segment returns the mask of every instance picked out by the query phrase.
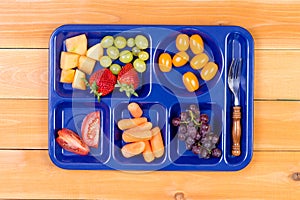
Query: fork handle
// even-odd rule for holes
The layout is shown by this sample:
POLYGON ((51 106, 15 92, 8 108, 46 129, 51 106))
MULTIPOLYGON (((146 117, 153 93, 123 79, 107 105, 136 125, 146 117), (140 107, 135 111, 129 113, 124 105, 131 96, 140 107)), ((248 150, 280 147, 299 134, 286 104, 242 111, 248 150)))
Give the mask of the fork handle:
POLYGON ((233 142, 232 147, 232 155, 235 156, 239 156, 241 153, 240 147, 241 129, 241 107, 239 106, 234 106, 233 109, 232 120, 233 118, 232 131, 232 138, 233 142))

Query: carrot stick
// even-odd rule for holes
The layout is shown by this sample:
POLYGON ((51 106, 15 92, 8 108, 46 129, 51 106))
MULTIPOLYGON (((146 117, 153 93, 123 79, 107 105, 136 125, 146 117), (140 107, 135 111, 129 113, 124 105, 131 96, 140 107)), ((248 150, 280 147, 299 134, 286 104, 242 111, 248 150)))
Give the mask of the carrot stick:
POLYGON ((151 146, 149 140, 145 141, 144 140, 145 146, 145 148, 143 152, 143 156, 145 161, 148 162, 148 163, 153 161, 155 157, 154 157, 151 146))
POLYGON ((135 118, 141 117, 143 113, 142 109, 140 107, 137 103, 133 102, 129 104, 128 105, 128 109, 131 115, 135 118))
POLYGON ((135 127, 146 122, 147 122, 147 118, 143 117, 139 117, 141 118, 134 118, 126 119, 122 119, 118 121, 118 126, 120 130, 124 130, 135 127))
POLYGON ((138 126, 131 128, 128 129, 123 132, 132 133, 146 130, 151 130, 152 126, 152 123, 150 122, 147 122, 143 123, 138 125, 138 126))
POLYGON ((152 135, 151 130, 141 130, 143 131, 131 132, 124 131, 122 135, 122 140, 123 138, 124 142, 132 142, 145 141, 151 139, 152 135))
POLYGON ((137 155, 143 152, 145 148, 145 143, 143 142, 133 142, 135 143, 130 143, 123 146, 121 150, 122 153, 124 157, 129 158, 133 156, 137 155))
POLYGON ((164 146, 162 137, 161 132, 159 128, 160 127, 156 127, 151 130, 152 134, 152 137, 150 141, 153 153, 156 158, 158 158, 162 156, 163 156, 164 152, 164 146))

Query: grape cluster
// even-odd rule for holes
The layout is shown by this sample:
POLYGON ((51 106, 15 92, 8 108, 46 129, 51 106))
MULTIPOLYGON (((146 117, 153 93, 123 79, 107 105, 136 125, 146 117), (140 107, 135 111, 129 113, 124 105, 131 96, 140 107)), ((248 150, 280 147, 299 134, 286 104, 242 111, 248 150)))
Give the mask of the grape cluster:
POLYGON ((191 104, 188 109, 184 112, 180 113, 180 116, 172 119, 173 126, 178 127, 177 135, 178 139, 185 142, 187 150, 190 150, 201 158, 205 158, 206 159, 211 157, 221 157, 222 153, 220 149, 217 146, 219 139, 219 135, 211 131, 211 128, 209 124, 209 116, 200 112, 199 108, 195 104, 191 104))

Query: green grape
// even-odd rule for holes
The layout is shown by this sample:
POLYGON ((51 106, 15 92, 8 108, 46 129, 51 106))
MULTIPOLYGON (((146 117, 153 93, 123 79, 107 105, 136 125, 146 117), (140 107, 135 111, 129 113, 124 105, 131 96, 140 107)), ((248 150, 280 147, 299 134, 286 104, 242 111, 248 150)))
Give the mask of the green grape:
POLYGON ((131 48, 135 46, 135 42, 134 38, 129 38, 127 41, 127 46, 131 48))
POLYGON ((120 73, 121 67, 119 64, 113 64, 110 66, 110 70, 113 74, 118 75, 119 71, 120 73))
POLYGON ((148 41, 146 37, 142 35, 137 35, 135 38, 135 43, 137 47, 141 49, 145 49, 148 48, 148 41))
POLYGON ((138 54, 141 50, 136 46, 135 45, 132 49, 132 53, 134 56, 138 56, 138 54))
POLYGON ((116 46, 118 49, 122 49, 122 48, 126 47, 127 41, 126 43, 126 39, 122 36, 117 36, 114 41, 115 48, 116 46))
POLYGON ((110 46, 112 47, 107 48, 106 52, 108 56, 112 59, 117 59, 119 56, 119 49, 114 46, 110 46))
POLYGON ((140 51, 138 54, 139 59, 143 60, 144 61, 148 60, 149 59, 149 55, 148 52, 144 51, 140 51))
POLYGON ((101 41, 101 45, 103 48, 107 48, 113 45, 114 42, 114 38, 111 36, 105 36, 101 41))
POLYGON ((120 52, 120 55, 119 60, 124 63, 128 63, 132 61, 133 59, 133 55, 130 51, 126 50, 124 50, 120 52))
POLYGON ((146 71, 146 63, 142 60, 138 58, 133 62, 133 65, 136 71, 142 73, 146 71))
POLYGON ((109 67, 112 63, 112 61, 110 57, 108 56, 103 56, 100 58, 100 62, 101 66, 105 67, 105 68, 109 67))

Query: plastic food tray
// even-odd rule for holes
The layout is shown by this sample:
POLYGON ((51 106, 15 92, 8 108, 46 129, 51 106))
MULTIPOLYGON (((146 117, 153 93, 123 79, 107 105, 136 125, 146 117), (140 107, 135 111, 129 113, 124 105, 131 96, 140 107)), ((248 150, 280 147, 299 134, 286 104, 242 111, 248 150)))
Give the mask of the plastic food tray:
MULTIPOLYGON (((253 38, 247 30, 238 26, 188 26, 180 25, 176 26, 160 25, 155 26, 151 25, 65 25, 56 29, 50 39, 49 64, 49 155, 54 164, 65 169, 106 170, 174 170, 183 171, 187 170, 204 171, 234 171, 239 170, 247 166, 251 160, 253 151, 253 97, 254 47, 253 38), (65 39, 81 34, 86 34, 88 41, 88 47, 100 42, 103 37, 107 35, 117 36, 121 35, 127 38, 140 34, 146 36, 149 41, 149 48, 145 50, 151 55, 147 63, 147 71, 140 74, 141 85, 137 90, 139 96, 130 98, 116 90, 111 94, 101 98, 100 104, 88 90, 84 91, 72 89, 71 84, 63 84, 59 82, 60 74, 60 57, 61 51, 65 50, 65 39), (192 71, 199 77, 199 71, 192 70, 189 65, 174 69, 170 72, 166 73, 161 72, 158 67, 158 57, 163 52, 168 52, 173 56, 177 51, 175 45, 176 36, 180 33, 185 33, 189 35, 198 34, 203 38, 205 51, 211 60, 218 64, 219 68, 216 76, 212 80, 205 82, 199 78, 200 87, 196 92, 191 93, 186 90, 182 82, 182 74, 187 71, 192 71), (146 163, 141 155, 130 158, 123 157, 120 150, 124 143, 121 138, 121 131, 117 128, 116 123, 119 119, 129 117, 127 106, 129 102, 137 102, 143 107, 144 116, 156 126, 160 127, 165 147, 164 155, 150 163, 146 163), (185 149, 184 142, 178 141, 176 135, 177 129, 171 125, 172 118, 178 116, 181 112, 186 110, 188 105, 193 103, 199 105, 201 112, 210 115, 210 124, 214 132, 220 134, 220 141, 218 146, 222 151, 222 156, 218 158, 203 159, 185 149), (81 124, 85 115, 99 109, 101 116, 101 127, 99 148, 91 148, 91 152, 86 156, 76 155, 61 148, 55 140, 58 130, 64 127, 72 130, 80 134, 81 124), (242 128, 241 143, 241 155, 237 157, 231 155, 232 138, 231 133, 233 96, 228 87, 227 82, 228 71, 233 56, 241 56, 243 60, 240 93, 242 112, 241 124, 242 128)), ((95 70, 102 67, 97 63, 95 70)))

